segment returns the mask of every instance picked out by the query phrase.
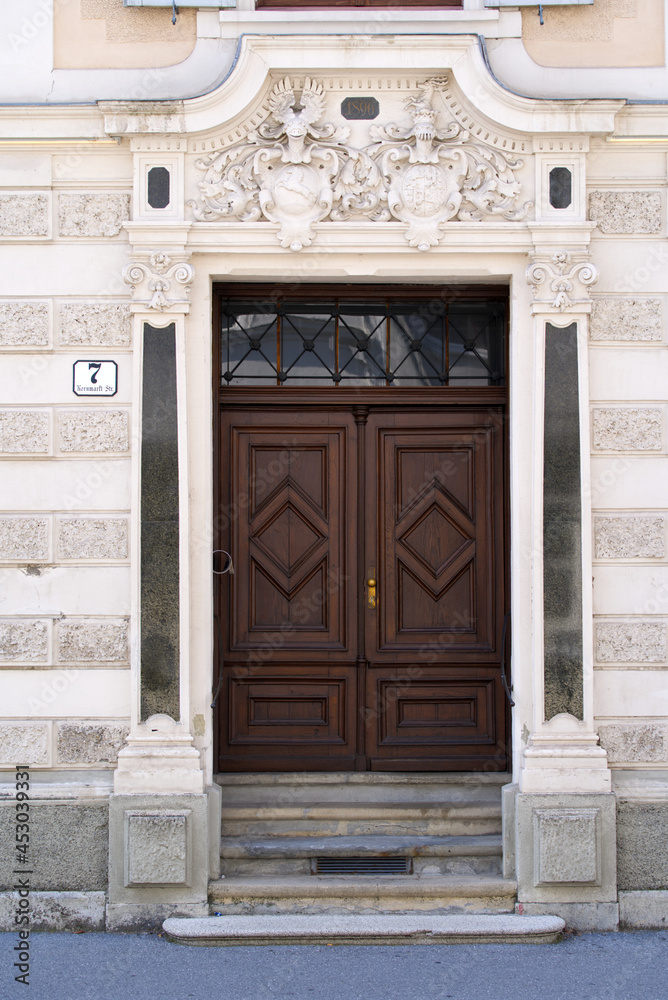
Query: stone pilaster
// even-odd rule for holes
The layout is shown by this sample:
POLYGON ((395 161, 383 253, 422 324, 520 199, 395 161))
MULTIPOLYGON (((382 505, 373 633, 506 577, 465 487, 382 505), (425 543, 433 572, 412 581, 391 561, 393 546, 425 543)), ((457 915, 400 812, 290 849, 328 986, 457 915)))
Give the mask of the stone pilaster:
POLYGON ((519 908, 524 913, 557 912, 574 927, 608 929, 617 925, 615 842, 615 806, 606 754, 594 730, 591 577, 591 515, 589 501, 589 423, 587 359, 588 320, 591 309, 589 289, 598 279, 588 248, 591 225, 581 222, 561 227, 543 223, 532 227, 535 247, 526 275, 534 294, 535 336, 542 362, 536 377, 536 441, 543 453, 537 456, 534 503, 534 609, 534 723, 526 736, 517 783, 506 795, 507 826, 513 828, 519 908))
POLYGON ((216 790, 206 789, 204 770, 190 730, 189 665, 187 457, 184 452, 185 376, 182 359, 185 318, 189 310, 189 286, 194 274, 186 247, 188 226, 147 226, 128 224, 133 248, 123 276, 134 292, 130 308, 137 347, 134 440, 134 507, 132 545, 135 573, 132 719, 127 744, 119 753, 110 805, 110 863, 108 929, 156 926, 169 914, 205 915, 209 869, 211 815, 219 811, 216 790))

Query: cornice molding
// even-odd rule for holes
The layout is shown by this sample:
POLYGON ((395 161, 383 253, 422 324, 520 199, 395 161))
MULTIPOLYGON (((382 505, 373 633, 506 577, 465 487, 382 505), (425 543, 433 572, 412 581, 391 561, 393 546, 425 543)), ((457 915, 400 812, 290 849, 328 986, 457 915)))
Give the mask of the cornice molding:
MULTIPOLYGON (((243 138, 245 127, 256 128, 268 115, 267 99, 274 83, 285 74, 296 79, 315 75, 329 86, 354 74, 356 81, 373 86, 379 74, 397 88, 414 89, 418 81, 452 72, 451 89, 447 97, 449 110, 464 125, 468 115, 480 129, 507 130, 517 133, 608 134, 614 130, 615 115, 624 105, 624 101, 545 101, 522 97, 505 90, 493 77, 485 61, 477 35, 342 36, 338 35, 260 36, 246 35, 241 38, 237 62, 227 79, 209 94, 181 101, 161 102, 104 101, 98 105, 105 118, 105 131, 112 136, 160 133, 199 135, 211 130, 233 132, 239 129, 235 142, 243 138)), ((493 133, 488 141, 495 145, 493 133)))

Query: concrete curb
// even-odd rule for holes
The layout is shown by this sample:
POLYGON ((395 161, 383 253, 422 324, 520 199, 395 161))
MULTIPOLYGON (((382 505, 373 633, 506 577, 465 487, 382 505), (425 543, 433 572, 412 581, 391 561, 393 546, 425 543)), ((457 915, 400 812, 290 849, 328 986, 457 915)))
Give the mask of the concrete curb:
POLYGON ((538 916, 458 914, 442 916, 399 915, 349 916, 314 915, 248 916, 229 916, 194 918, 167 918, 162 927, 171 941, 183 944, 231 946, 273 944, 336 944, 347 945, 394 944, 550 943, 558 940, 566 924, 560 917, 538 916))

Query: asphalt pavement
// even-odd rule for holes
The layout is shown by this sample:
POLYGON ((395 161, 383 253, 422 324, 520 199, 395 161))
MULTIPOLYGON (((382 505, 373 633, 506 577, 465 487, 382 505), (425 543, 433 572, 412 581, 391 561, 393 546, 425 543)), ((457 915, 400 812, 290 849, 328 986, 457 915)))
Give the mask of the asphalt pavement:
POLYGON ((17 935, 0 934, 0 1000, 171 1000, 642 1000, 668 1000, 668 931, 603 934, 567 934, 559 943, 548 945, 269 946, 259 947, 197 947, 174 944, 156 934, 31 934, 29 985, 14 981, 17 935))

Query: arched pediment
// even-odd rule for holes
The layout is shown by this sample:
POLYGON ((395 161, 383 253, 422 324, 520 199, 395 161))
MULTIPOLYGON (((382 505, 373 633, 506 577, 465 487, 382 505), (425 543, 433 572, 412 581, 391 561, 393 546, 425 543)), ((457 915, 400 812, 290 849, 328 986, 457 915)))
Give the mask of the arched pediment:
POLYGON ((186 101, 103 105, 108 132, 132 136, 135 152, 155 152, 174 142, 185 156, 183 220, 200 226, 274 223, 281 247, 297 252, 312 244, 320 224, 400 224, 410 246, 425 251, 441 242, 450 223, 516 223, 532 219, 535 179, 532 158, 537 144, 560 134, 561 148, 583 148, 591 132, 612 130, 619 102, 541 102, 507 93, 491 76, 476 36, 443 36, 275 38, 248 36, 241 40, 238 62, 226 81, 209 94, 186 101), (345 112, 346 99, 366 102, 367 112, 355 116, 345 112))

